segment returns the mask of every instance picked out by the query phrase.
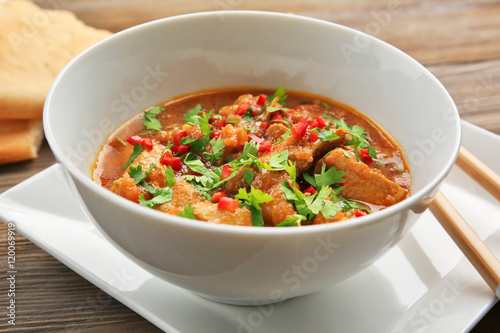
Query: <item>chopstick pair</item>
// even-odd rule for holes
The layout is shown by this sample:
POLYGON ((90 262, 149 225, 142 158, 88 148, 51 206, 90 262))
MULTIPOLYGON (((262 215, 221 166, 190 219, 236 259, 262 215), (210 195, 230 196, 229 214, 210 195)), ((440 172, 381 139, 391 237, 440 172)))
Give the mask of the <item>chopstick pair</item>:
MULTIPOLYGON (((497 258, 443 194, 439 191, 430 206, 430 210, 446 231, 493 291, 499 299, 500 297, 500 262, 497 258)), ((456 163, 457 165, 498 200, 500 201, 500 178, 497 174, 469 152, 466 148, 461 147, 456 163)))

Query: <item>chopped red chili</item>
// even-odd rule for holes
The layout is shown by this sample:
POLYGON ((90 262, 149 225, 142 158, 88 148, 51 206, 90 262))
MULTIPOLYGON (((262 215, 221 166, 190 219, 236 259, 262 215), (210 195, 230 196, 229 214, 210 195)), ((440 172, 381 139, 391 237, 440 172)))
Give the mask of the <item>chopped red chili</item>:
POLYGON ((216 138, 216 139, 220 138, 221 134, 222 133, 218 130, 216 130, 210 133, 210 139, 216 138))
POLYGON ((219 120, 219 121, 217 125, 217 129, 219 130, 226 126, 227 122, 226 119, 223 119, 219 120))
POLYGON ((227 164, 222 167, 221 178, 221 180, 223 180, 230 176, 232 174, 231 167, 229 164, 227 164))
POLYGON ((312 143, 317 141, 318 139, 318 131, 315 131, 309 134, 310 142, 312 143))
POLYGON ((361 149, 360 152, 360 158, 367 164, 369 164, 373 162, 372 156, 371 158, 369 155, 369 150, 367 149, 361 149))
POLYGON ((237 110, 235 112, 237 115, 242 116, 245 114, 250 106, 250 105, 251 104, 244 102, 240 104, 239 103, 237 110))
POLYGON ((261 130, 265 132, 269 128, 270 124, 270 123, 265 122, 261 122, 260 127, 261 130))
POLYGON ((150 150, 153 148, 153 144, 151 139, 149 138, 143 138, 137 135, 134 135, 125 140, 131 144, 137 143, 139 145, 148 150, 150 150))
POLYGON ((359 217, 368 215, 367 212, 364 211, 360 209, 355 209, 354 211, 354 215, 357 217, 359 217))
POLYGON ((312 195, 316 193, 316 189, 312 186, 310 186, 301 192, 305 193, 303 194, 310 193, 308 194, 312 195))
POLYGON ((173 157, 171 152, 170 151, 166 151, 160 159, 160 163, 163 165, 167 166, 171 166, 174 171, 180 171, 182 167, 181 159, 178 157, 173 157))
POLYGON ((321 129, 323 130, 327 125, 328 125, 326 121, 323 117, 324 116, 317 116, 315 120, 316 120, 318 124, 317 126, 321 129))
POLYGON ((233 211, 237 209, 239 205, 239 201, 238 199, 234 199, 227 197, 221 197, 218 202, 218 209, 223 210, 229 210, 233 211))
POLYGON ((292 126, 292 134, 298 139, 302 139, 307 132, 307 129, 309 125, 307 121, 308 120, 302 119, 299 122, 292 126))
POLYGON ((260 106, 264 105, 265 101, 267 100, 267 96, 264 94, 262 94, 258 97, 257 104, 260 106))
POLYGON ((268 152, 272 151, 272 146, 271 142, 267 141, 262 141, 260 144, 259 148, 259 152, 261 153, 268 152))
POLYGON ((173 144, 174 146, 178 146, 180 145, 180 141, 182 138, 187 136, 187 132, 185 131, 180 131, 174 135, 173 140, 173 144))

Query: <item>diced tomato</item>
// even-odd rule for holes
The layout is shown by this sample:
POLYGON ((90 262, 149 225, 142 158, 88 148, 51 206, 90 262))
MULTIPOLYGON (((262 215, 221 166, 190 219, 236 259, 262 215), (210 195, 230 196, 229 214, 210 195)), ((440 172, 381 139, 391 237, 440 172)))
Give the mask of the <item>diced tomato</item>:
POLYGON ((322 116, 318 116, 317 115, 316 120, 318 124, 317 126, 321 129, 324 129, 327 125, 326 121, 322 116))
POLYGON ((172 154, 168 151, 160 158, 160 163, 166 166, 171 166, 174 171, 180 171, 182 167, 181 160, 179 157, 172 157, 172 154))
POLYGON ((292 134, 298 139, 302 139, 307 132, 307 129, 309 125, 307 121, 308 120, 302 119, 299 122, 292 126, 292 134))
POLYGON ((214 130, 216 131, 211 132, 210 137, 210 139, 216 138, 216 139, 220 138, 221 134, 222 133, 218 130, 214 130))
POLYGON ((153 144, 151 139, 149 138, 143 138, 137 135, 134 135, 125 140, 131 144, 137 143, 139 145, 148 150, 150 150, 153 148, 153 144))
POLYGON ((266 103, 267 97, 265 94, 262 94, 258 97, 257 104, 260 106, 264 105, 265 101, 266 103))
POLYGON ((297 111, 293 109, 289 109, 287 112, 290 114, 292 114, 296 112, 297 111))
POLYGON ((219 190, 212 195, 211 200, 212 203, 217 203, 223 197, 227 197, 227 195, 224 191, 220 190, 219 190))
POLYGON ((272 116, 271 121, 274 121, 283 120, 283 118, 281 114, 280 113, 276 113, 272 116))
POLYGON ((369 155, 369 150, 367 149, 361 149, 360 152, 360 158, 367 164, 369 164, 373 162, 372 156, 371 158, 369 155))
POLYGON ((267 141, 263 141, 260 143, 259 150, 260 153, 269 152, 272 150, 272 146, 271 142, 267 141))
POLYGON ((315 131, 309 134, 310 142, 312 143, 317 141, 318 139, 318 131, 315 131))
POLYGON ((223 180, 230 176, 232 174, 231 167, 229 164, 227 164, 222 167, 221 178, 221 180, 223 180))
POLYGON ((310 186, 307 188, 303 191, 302 191, 304 194, 309 193, 311 195, 315 194, 316 193, 316 189, 312 186, 310 186))
POLYGON ((173 140, 173 144, 174 146, 178 146, 180 145, 180 141, 182 138, 187 136, 187 132, 185 131, 180 131, 174 135, 173 140))
POLYGON ((210 121, 208 122, 213 123, 217 121, 217 118, 213 117, 208 120, 210 121))
POLYGON ((355 209, 354 211, 354 215, 357 217, 359 217, 368 215, 366 211, 359 209, 355 209))
POLYGON ((218 202, 218 209, 223 210, 229 210, 233 211, 237 209, 239 205, 239 201, 238 199, 234 199, 227 197, 221 197, 218 202))
POLYGON ((261 130, 265 132, 269 128, 270 124, 270 123, 265 122, 261 122, 260 127, 261 130))
POLYGON ((219 121, 217 125, 217 129, 219 130, 226 126, 227 124, 227 123, 226 119, 223 119, 219 120, 219 121))
POLYGON ((248 134, 248 141, 255 140, 256 143, 261 143, 265 140, 253 134, 248 134))
POLYGON ((239 103, 237 110, 235 112, 237 115, 242 116, 245 114, 250 106, 250 105, 251 104, 244 102, 240 104, 239 103))

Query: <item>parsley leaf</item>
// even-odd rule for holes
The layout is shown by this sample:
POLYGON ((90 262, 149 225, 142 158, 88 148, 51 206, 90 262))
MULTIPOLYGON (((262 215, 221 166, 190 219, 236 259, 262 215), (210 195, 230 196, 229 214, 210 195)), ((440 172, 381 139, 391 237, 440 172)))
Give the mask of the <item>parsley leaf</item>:
POLYGON ((184 160, 184 164, 185 164, 194 172, 199 173, 203 175, 209 175, 209 171, 206 167, 201 160, 199 160, 197 156, 191 154, 187 154, 186 158, 184 160))
POLYGON ((142 120, 143 125, 148 129, 153 130, 160 131, 162 130, 162 126, 160 122, 156 117, 158 114, 165 110, 163 107, 154 107, 149 111, 144 113, 142 120))
POLYGON ((203 105, 199 104, 192 109, 186 112, 185 117, 185 121, 187 124, 194 125, 199 125, 199 121, 198 118, 201 118, 198 115, 202 108, 202 106, 203 105))
POLYGON ((345 179, 341 178, 345 175, 345 171, 338 171, 335 166, 330 167, 327 171, 325 171, 326 167, 326 166, 325 162, 324 164, 323 162, 320 174, 315 174, 316 187, 329 186, 329 185, 343 183, 345 179))
POLYGON ((264 222, 262 214, 260 207, 260 204, 274 200, 273 197, 261 191, 262 190, 255 189, 255 187, 251 186, 251 191, 248 193, 246 189, 240 188, 238 194, 234 197, 237 199, 241 199, 243 204, 244 205, 248 206, 252 213, 252 222, 254 226, 264 226, 264 222))
POLYGON ((305 216, 294 214, 283 221, 276 226, 279 227, 284 227, 297 226, 301 226, 301 222, 307 220, 305 216))
POLYGON ((153 162, 147 170, 145 175, 142 171, 142 165, 140 164, 139 163, 137 167, 132 166, 131 165, 130 170, 128 173, 133 179, 134 177, 134 184, 138 184, 148 176, 151 172, 155 165, 153 162))
MULTIPOLYGON (((141 194, 139 198, 139 203, 144 206, 151 208, 155 206, 156 205, 163 204, 172 200, 173 194, 173 190, 169 187, 164 187, 166 188, 158 189, 153 189, 155 193, 151 193, 155 195, 152 199, 148 200, 145 200, 144 194, 141 194)), ((140 184, 145 185, 144 181, 140 184)), ((150 186, 147 187, 151 188, 150 186)))
POLYGON ((180 216, 182 217, 196 220, 197 219, 195 215, 194 217, 193 211, 194 213, 194 209, 191 204, 190 202, 188 205, 188 206, 185 207, 183 212, 179 212, 178 216, 180 216))
POLYGON ((253 170, 249 168, 245 168, 244 171, 244 175, 242 176, 246 182, 250 185, 251 185, 254 178, 254 172, 253 170))
POLYGON ((321 213, 322 213, 324 217, 328 219, 328 218, 336 216, 336 214, 340 212, 340 209, 338 205, 333 202, 329 200, 326 200, 322 209, 321 208, 321 213))
POLYGON ((142 146, 136 143, 134 143, 133 152, 130 158, 126 163, 121 169, 124 170, 129 166, 142 151, 143 150, 142 146))
POLYGON ((214 165, 219 158, 223 155, 223 150, 225 147, 224 141, 225 140, 221 139, 218 140, 214 138, 209 142, 210 144, 212 149, 212 153, 210 153, 204 152, 203 154, 209 159, 210 159, 211 164, 214 165))
POLYGON ((172 187, 176 182, 175 179, 175 174, 173 168, 170 166, 164 166, 166 177, 166 186, 172 187))
POLYGON ((268 97, 267 100, 269 102, 273 101, 275 98, 279 96, 278 103, 284 106, 286 98, 288 97, 286 91, 283 86, 280 86, 275 92, 272 96, 268 97))

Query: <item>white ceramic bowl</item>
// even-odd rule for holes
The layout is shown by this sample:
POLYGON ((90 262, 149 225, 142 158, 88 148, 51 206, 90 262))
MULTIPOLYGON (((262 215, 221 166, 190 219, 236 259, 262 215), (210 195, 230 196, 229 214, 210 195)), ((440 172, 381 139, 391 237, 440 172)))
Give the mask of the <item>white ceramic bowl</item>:
POLYGON ((82 53, 63 70, 55 81, 47 97, 44 113, 44 126, 47 139, 58 161, 67 168, 84 202, 98 225, 119 248, 137 263, 154 274, 172 283, 218 301, 237 304, 249 304, 273 302, 314 292, 352 276, 372 263, 403 237, 425 209, 455 161, 460 143, 460 125, 458 112, 448 93, 433 75, 406 54, 381 41, 357 31, 335 24, 298 16, 264 12, 228 11, 185 15, 151 22, 118 33, 82 53), (178 95, 213 88, 240 86, 280 87, 322 95, 352 106, 375 120, 397 139, 407 153, 413 180, 412 197, 379 213, 347 222, 292 228, 264 228, 218 225, 167 215, 130 202, 93 183, 90 175, 91 165, 108 135, 122 123, 146 107, 178 95))

